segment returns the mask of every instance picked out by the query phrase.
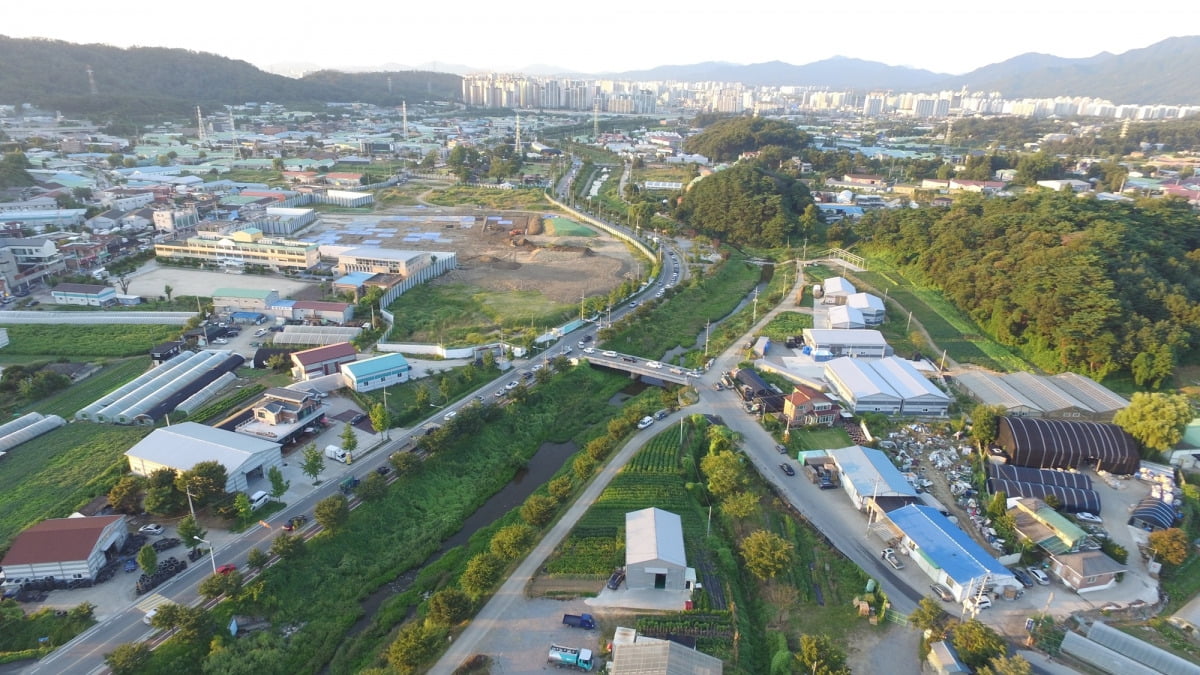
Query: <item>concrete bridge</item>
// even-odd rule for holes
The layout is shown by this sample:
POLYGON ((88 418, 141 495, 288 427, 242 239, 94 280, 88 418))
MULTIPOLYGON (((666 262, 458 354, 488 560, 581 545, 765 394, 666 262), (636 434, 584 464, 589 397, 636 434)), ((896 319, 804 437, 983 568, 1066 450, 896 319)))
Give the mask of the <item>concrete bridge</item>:
POLYGON ((596 349, 593 353, 584 353, 577 358, 581 361, 585 361, 593 365, 628 372, 632 377, 641 376, 649 377, 675 384, 686 385, 700 377, 701 372, 629 355, 596 349))

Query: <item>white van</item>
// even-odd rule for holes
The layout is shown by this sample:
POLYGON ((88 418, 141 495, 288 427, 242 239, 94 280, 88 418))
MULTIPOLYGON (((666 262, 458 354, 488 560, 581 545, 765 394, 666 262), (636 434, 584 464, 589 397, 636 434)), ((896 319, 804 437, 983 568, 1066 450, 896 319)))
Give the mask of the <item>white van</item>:
POLYGON ((270 499, 270 495, 264 491, 258 491, 250 496, 250 502, 252 509, 256 510, 266 504, 270 499))

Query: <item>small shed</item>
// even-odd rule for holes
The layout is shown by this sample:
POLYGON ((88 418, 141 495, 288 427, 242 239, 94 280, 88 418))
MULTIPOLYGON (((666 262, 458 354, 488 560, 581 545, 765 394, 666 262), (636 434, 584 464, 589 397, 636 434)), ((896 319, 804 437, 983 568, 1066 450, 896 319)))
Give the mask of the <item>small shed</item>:
POLYGON ((689 590, 689 574, 684 545, 681 519, 679 515, 656 508, 648 508, 626 514, 626 583, 629 590, 648 590, 655 589, 680 591, 689 590))

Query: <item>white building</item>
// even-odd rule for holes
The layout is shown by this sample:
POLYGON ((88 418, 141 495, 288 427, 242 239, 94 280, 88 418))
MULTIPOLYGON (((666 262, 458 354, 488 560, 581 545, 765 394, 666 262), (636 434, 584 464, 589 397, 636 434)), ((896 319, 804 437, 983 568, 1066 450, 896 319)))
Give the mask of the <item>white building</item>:
POLYGON ((855 330, 864 329, 866 325, 863 314, 859 310, 848 305, 841 305, 830 308, 826 314, 827 328, 835 330, 855 330))
POLYGON ((866 326, 873 326, 882 324, 885 320, 886 312, 885 305, 882 299, 875 295, 863 292, 859 292, 848 296, 846 305, 860 312, 866 326))
POLYGON ((695 581, 695 572, 687 564, 680 516, 657 508, 648 508, 626 514, 626 585, 631 590, 649 590, 653 589, 679 591, 690 590, 695 581))
POLYGON ((951 399, 916 370, 908 361, 893 356, 876 360, 849 358, 839 358, 825 363, 825 378, 850 410, 857 414, 865 412, 924 417, 946 416, 951 399))
POLYGON ((204 461, 217 461, 225 467, 227 474, 226 492, 249 492, 249 485, 265 480, 266 471, 273 467, 283 468, 281 449, 277 443, 192 422, 185 422, 157 429, 125 453, 133 473, 140 476, 148 476, 159 468, 170 468, 183 472, 204 461))
POLYGON ((6 580, 55 578, 62 580, 89 579, 94 580, 101 568, 119 552, 127 537, 126 517, 121 515, 114 516, 74 517, 45 520, 19 534, 0 564, 4 571, 6 580))
POLYGON ((843 277, 832 277, 824 280, 822 285, 823 289, 823 302, 826 304, 845 304, 849 296, 858 293, 853 284, 843 277))
POLYGON ((802 334, 804 343, 814 351, 825 350, 834 357, 847 356, 862 358, 881 358, 892 355, 893 351, 879 331, 871 329, 855 329, 851 330, 841 329, 814 329, 803 329, 802 334))

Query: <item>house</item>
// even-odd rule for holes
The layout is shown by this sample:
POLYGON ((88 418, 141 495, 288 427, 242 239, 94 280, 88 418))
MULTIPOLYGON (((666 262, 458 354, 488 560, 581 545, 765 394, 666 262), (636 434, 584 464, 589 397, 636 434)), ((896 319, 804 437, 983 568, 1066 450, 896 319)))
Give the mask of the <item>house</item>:
POLYGON ((825 394, 813 388, 802 385, 795 385, 792 393, 784 397, 783 404, 784 417, 789 427, 812 426, 832 426, 840 415, 841 408, 833 403, 825 394))
POLYGON ((656 508, 649 508, 626 513, 626 555, 625 566, 627 587, 631 590, 654 590, 690 591, 695 581, 695 571, 687 566, 681 519, 679 515, 656 508))
POLYGON ((150 355, 152 362, 155 366, 160 365, 175 356, 181 353, 185 343, 181 341, 170 341, 156 346, 150 350, 150 355))
POLYGON ((55 304, 92 306, 101 307, 117 304, 116 291, 113 287, 102 285, 67 283, 60 283, 52 289, 51 294, 55 304))
POLYGON ((1055 554, 1051 556, 1051 570, 1065 585, 1079 593, 1084 593, 1108 589, 1117 584, 1117 575, 1126 571, 1126 567, 1099 550, 1073 553, 1055 554))
POLYGON ((159 468, 171 468, 181 472, 189 470, 202 461, 217 461, 225 467, 227 473, 226 492, 250 492, 250 486, 265 484, 266 472, 272 467, 282 468, 283 463, 280 445, 275 442, 192 422, 184 422, 156 429, 126 452, 131 470, 135 475, 147 477, 159 468))
POLYGON ((342 365, 342 373, 348 387, 357 392, 364 392, 382 388, 408 380, 411 367, 404 356, 397 353, 393 353, 342 365))
POLYGON ((341 342, 292 353, 291 360, 293 364, 292 371, 293 376, 299 380, 306 380, 339 372, 345 364, 354 363, 357 358, 357 349, 349 342, 341 342))
POLYGON ((267 309, 279 301, 278 290, 268 290, 233 288, 217 288, 212 291, 213 304, 214 308, 221 309, 263 310, 267 309))
POLYGON ((330 185, 340 187, 356 187, 362 184, 363 174, 358 173, 340 172, 330 172, 325 175, 325 182, 330 185))
POLYGON ((1056 191, 1071 191, 1077 193, 1085 192, 1092 189, 1092 184, 1086 181, 1070 179, 1064 180, 1040 180, 1036 182, 1037 186, 1056 191))
POLYGON ((1006 492, 1008 499, 1007 515, 1012 518, 1016 532, 1020 538, 1030 542, 1051 554, 1064 554, 1074 550, 1087 538, 1087 533, 1077 525, 1037 498, 1017 496, 1006 492))
POLYGON ((319 393, 289 388, 273 387, 264 392, 260 400, 251 407, 252 417, 241 422, 235 428, 236 433, 269 440, 276 443, 285 444, 322 416, 327 407, 322 403, 319 393))
POLYGON ((42 521, 19 534, 0 563, 7 580, 54 578, 60 580, 95 580, 101 568, 116 557, 124 544, 128 534, 125 515, 110 516, 60 518, 42 521))

